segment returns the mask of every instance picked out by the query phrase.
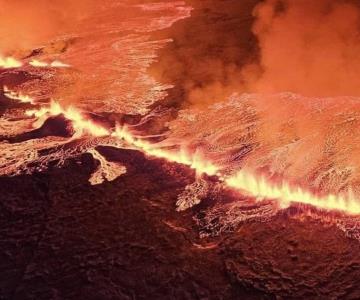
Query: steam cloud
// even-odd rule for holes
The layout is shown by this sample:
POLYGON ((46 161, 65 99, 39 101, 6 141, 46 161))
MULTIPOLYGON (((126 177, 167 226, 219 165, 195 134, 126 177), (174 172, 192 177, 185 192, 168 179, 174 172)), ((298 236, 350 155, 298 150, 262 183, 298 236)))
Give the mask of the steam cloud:
POLYGON ((256 7, 253 13, 256 18, 253 28, 253 33, 258 37, 260 52, 260 61, 258 65, 251 65, 244 69, 243 74, 250 90, 270 92, 289 91, 314 96, 360 95, 359 75, 360 71, 360 10, 355 1, 314 0, 267 0, 256 7))
POLYGON ((186 100, 185 105, 201 106, 224 100, 233 92, 257 92, 272 93, 288 91, 308 96, 360 96, 359 76, 360 72, 360 11, 358 1, 346 0, 275 0, 253 1, 210 1, 206 9, 202 7, 201 1, 193 1, 189 3, 195 8, 191 18, 174 25, 169 34, 175 40, 160 55, 160 61, 154 71, 161 81, 168 81, 182 87, 186 100))
POLYGON ((43 45, 43 43, 49 42, 52 38, 76 25, 77 21, 81 19, 84 15, 92 10, 95 0, 84 0, 80 1, 64 0, 0 0, 0 54, 4 55, 9 54, 18 53, 22 51, 32 49, 43 45))
MULTIPOLYGON (((175 42, 160 54, 160 62, 152 71, 159 77, 160 81, 168 81, 182 86, 188 103, 200 105, 207 104, 222 100, 233 92, 276 92, 289 91, 312 96, 360 95, 360 85, 357 80, 360 73, 360 11, 358 1, 349 0, 266 0, 259 3, 255 1, 225 1, 209 0, 216 20, 201 18, 197 14, 206 15, 209 6, 203 7, 202 1, 188 0, 189 4, 195 7, 192 18, 175 24, 168 36, 175 37, 175 42), (252 12, 252 17, 244 12, 252 12), (185 22, 192 24, 186 28, 185 22)), ((0 54, 9 55, 41 46, 61 33, 68 32, 83 18, 99 6, 99 2, 95 0, 74 1, 70 0, 0 0, 0 54)))

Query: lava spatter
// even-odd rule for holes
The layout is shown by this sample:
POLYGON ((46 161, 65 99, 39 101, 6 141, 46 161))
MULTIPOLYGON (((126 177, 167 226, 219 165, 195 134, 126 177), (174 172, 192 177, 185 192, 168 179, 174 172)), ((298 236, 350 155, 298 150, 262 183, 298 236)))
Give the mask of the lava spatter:
POLYGON ((72 122, 74 129, 77 135, 81 135, 84 131, 85 132, 97 137, 101 136, 105 136, 109 135, 109 131, 107 129, 96 124, 90 120, 86 119, 80 111, 75 108, 71 106, 67 108, 63 108, 59 103, 55 101, 51 101, 49 107, 43 107, 37 110, 30 110, 26 111, 26 115, 36 117, 38 120, 35 122, 36 126, 41 126, 49 116, 53 116, 62 115, 66 118, 72 122))

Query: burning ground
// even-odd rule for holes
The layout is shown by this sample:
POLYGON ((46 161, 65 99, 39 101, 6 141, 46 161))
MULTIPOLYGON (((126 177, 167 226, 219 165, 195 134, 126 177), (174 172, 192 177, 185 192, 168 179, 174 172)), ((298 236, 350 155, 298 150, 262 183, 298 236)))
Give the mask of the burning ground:
MULTIPOLYGON (((323 1, 315 7, 303 32, 292 23, 311 2, 304 0, 301 7, 286 1, 227 1, 153 2, 141 1, 84 1, 84 6, 36 1, 39 16, 32 18, 24 3, 3 6, 16 13, 3 19, 4 24, 23 37, 21 43, 2 30, 0 81, 3 87, 1 99, 0 142, 1 234, 2 271, 0 286, 0 295, 5 299, 31 299, 224 298, 258 299, 269 298, 357 298, 359 293, 357 286, 359 246, 358 215, 360 211, 357 163, 358 91, 346 74, 356 73, 357 63, 347 63, 357 45, 357 38, 344 35, 359 24, 357 7, 351 1, 334 3, 323 1), (287 53, 279 53, 286 63, 273 65, 270 57, 278 57, 277 45, 287 36, 286 26, 293 26, 292 46, 302 44, 304 35, 312 49, 318 48, 318 36, 322 37, 323 46, 334 40, 336 45, 328 58, 338 70, 351 69, 326 76, 322 73, 323 61, 315 59, 284 81, 279 73, 292 73, 295 67, 287 53), (310 21, 316 16, 329 25, 334 19, 339 28, 329 37, 325 27, 309 37, 308 33, 318 26, 310 21), (43 31, 38 23, 40 16, 48 25, 43 31), (29 25, 39 28, 33 36, 28 31, 29 25), (24 24, 13 22, 22 15, 24 24), (320 75, 328 79, 316 81, 320 75), (336 81, 345 83, 334 87, 336 81)), ((303 46, 295 56, 308 58, 309 54, 303 46)))

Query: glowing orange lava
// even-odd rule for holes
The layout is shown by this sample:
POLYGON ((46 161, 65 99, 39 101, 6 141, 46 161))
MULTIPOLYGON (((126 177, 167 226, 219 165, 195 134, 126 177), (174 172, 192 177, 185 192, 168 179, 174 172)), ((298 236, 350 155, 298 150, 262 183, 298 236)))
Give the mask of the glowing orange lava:
POLYGON ((178 152, 171 151, 167 151, 163 149, 158 148, 154 145, 148 142, 141 139, 137 138, 125 127, 117 127, 115 131, 112 135, 122 139, 131 145, 139 149, 146 154, 154 157, 161 158, 165 159, 171 162, 174 162, 186 165, 195 170, 199 174, 206 174, 211 176, 217 174, 219 170, 215 165, 205 159, 202 154, 198 151, 192 154, 183 149, 178 152))
POLYGON ((34 116, 39 119, 36 123, 36 127, 44 123, 48 117, 52 116, 63 115, 67 119, 71 121, 77 136, 81 135, 85 132, 89 134, 97 137, 106 136, 111 133, 105 128, 101 126, 96 124, 92 121, 85 118, 85 117, 80 111, 70 105, 68 108, 63 108, 58 102, 52 101, 49 106, 34 110, 29 110, 25 113, 29 116, 34 116))
POLYGON ((281 185, 276 185, 271 183, 264 177, 254 175, 249 172, 241 171, 234 176, 226 177, 222 176, 221 171, 221 167, 217 166, 207 159, 199 152, 191 153, 182 149, 179 151, 164 150, 145 140, 140 137, 136 137, 126 126, 121 127, 117 126, 113 132, 101 126, 86 118, 80 111, 73 107, 63 108, 58 102, 52 101, 48 107, 43 107, 35 110, 27 111, 27 115, 34 116, 39 120, 35 123, 40 126, 48 117, 62 114, 66 118, 72 122, 77 137, 85 133, 98 137, 105 136, 112 136, 120 139, 147 155, 159 158, 165 159, 170 162, 174 162, 188 166, 196 171, 197 175, 204 174, 218 176, 225 185, 231 188, 242 191, 249 196, 253 197, 260 201, 264 199, 272 199, 278 201, 281 207, 287 207, 293 203, 298 203, 310 205, 320 209, 341 211, 350 214, 360 214, 360 201, 358 201, 350 191, 347 196, 338 196, 331 194, 323 196, 318 196, 299 187, 293 187, 284 181, 281 185))
POLYGON ((302 189, 299 187, 291 187, 288 183, 284 182, 280 185, 271 184, 265 177, 256 177, 252 174, 244 171, 240 171, 236 175, 226 179, 225 182, 228 186, 245 192, 251 196, 261 200, 265 198, 270 199, 278 200, 281 206, 288 206, 292 203, 299 203, 311 205, 318 208, 328 210, 337 210, 352 214, 360 214, 360 203, 350 191, 347 196, 338 196, 331 194, 323 196, 317 196, 310 192, 302 189))
POLYGON ((45 61, 41 61, 34 59, 30 61, 29 64, 30 65, 34 67, 40 68, 47 67, 62 68, 66 68, 71 66, 60 61, 56 60, 50 63, 44 62, 45 61))
POLYGON ((30 61, 29 64, 34 67, 47 67, 48 65, 48 63, 44 62, 34 59, 30 61))
POLYGON ((50 63, 51 68, 52 67, 59 68, 66 68, 71 66, 69 65, 57 60, 56 60, 50 63))
POLYGON ((34 104, 34 99, 31 97, 27 95, 25 95, 20 92, 19 93, 11 90, 6 86, 3 87, 5 97, 9 98, 10 99, 19 101, 23 103, 29 103, 34 104))
POLYGON ((12 57, 4 57, 0 56, 0 68, 8 69, 11 68, 17 68, 22 66, 23 65, 21 61, 19 61, 16 59, 12 57))
MULTIPOLYGON (((27 63, 31 66, 39 68, 53 67, 54 68, 67 68, 71 66, 58 60, 53 61, 50 63, 34 59, 33 59, 27 63)), ((15 68, 19 68, 23 66, 22 62, 12 57, 4 57, 0 56, 0 68, 7 69, 15 68)))

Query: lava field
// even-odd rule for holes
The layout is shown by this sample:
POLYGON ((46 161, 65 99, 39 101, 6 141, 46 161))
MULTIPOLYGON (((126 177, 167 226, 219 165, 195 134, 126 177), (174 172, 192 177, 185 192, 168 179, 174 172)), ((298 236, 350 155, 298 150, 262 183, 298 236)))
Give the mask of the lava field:
POLYGON ((327 299, 359 299, 360 253, 360 137, 360 89, 356 78, 360 67, 360 5, 353 0, 299 0, 192 0, 180 1, 126 0, 82 1, 0 0, 0 299, 327 299))

